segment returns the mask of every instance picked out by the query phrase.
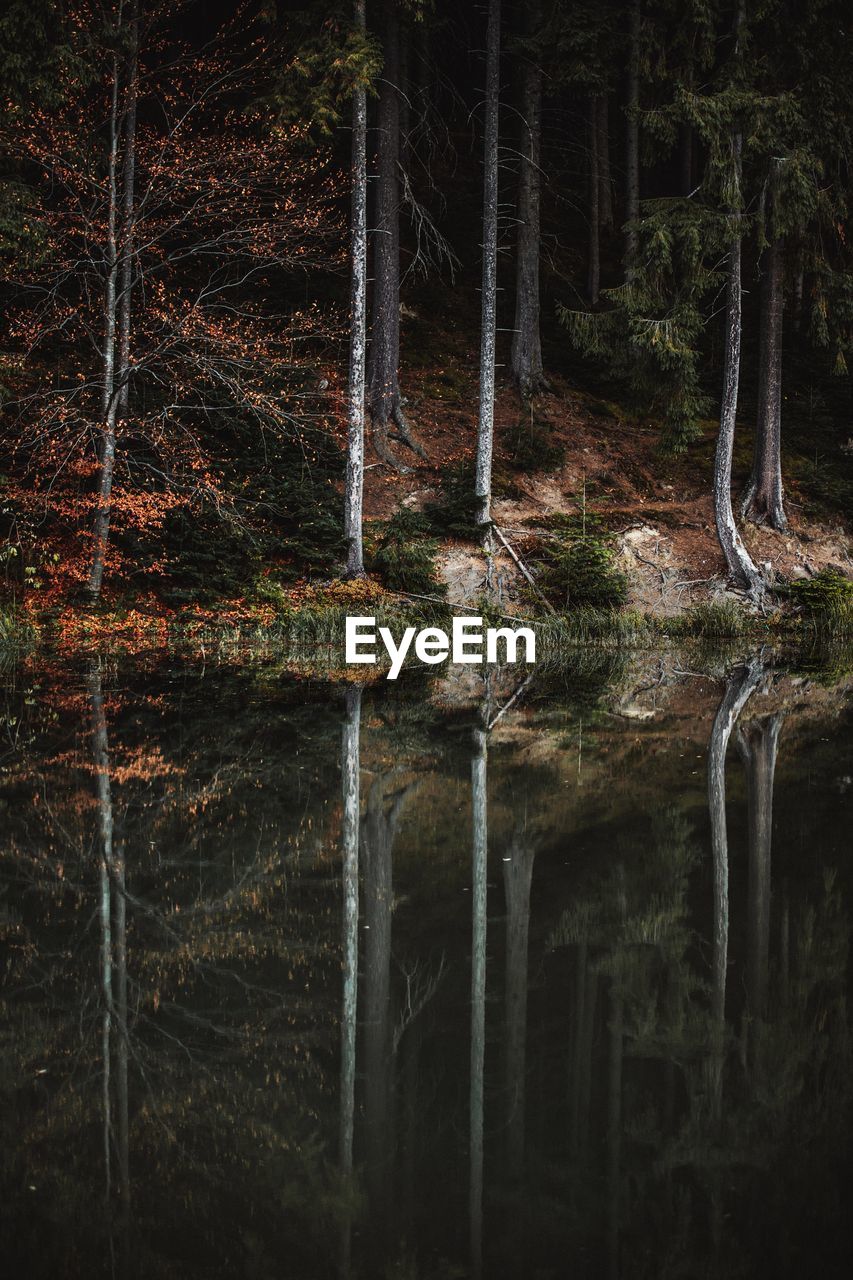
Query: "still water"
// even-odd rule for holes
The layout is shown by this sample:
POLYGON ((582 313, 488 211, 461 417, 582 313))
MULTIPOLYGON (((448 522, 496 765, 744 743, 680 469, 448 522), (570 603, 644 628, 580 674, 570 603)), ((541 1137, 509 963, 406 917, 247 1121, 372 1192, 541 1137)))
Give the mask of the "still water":
POLYGON ((853 684, 838 673, 796 673, 749 655, 686 665, 671 656, 579 657, 563 672, 530 681, 410 678, 372 688, 303 680, 276 668, 39 662, 9 672, 2 705, 0 905, 4 951, 0 1221, 6 1275, 18 1277, 354 1277, 447 1280, 451 1277, 793 1277, 849 1275, 851 1145, 850 934, 853 905, 853 684))

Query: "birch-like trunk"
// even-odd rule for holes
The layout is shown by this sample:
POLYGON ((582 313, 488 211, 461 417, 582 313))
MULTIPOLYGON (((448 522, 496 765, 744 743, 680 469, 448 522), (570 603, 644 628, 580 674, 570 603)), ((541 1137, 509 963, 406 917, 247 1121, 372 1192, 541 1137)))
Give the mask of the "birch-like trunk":
POLYGON ((710 1067, 710 1093, 715 1121, 719 1122, 722 1112, 722 1084, 725 1040, 725 1018, 729 925, 729 881, 726 809, 726 754, 733 729, 746 703, 761 681, 762 667, 756 659, 738 669, 729 679, 713 724, 708 753, 708 799, 712 841, 713 885, 712 1019, 714 1037, 710 1067))
POLYGON ((122 182, 122 195, 118 308, 118 357, 117 368, 118 420, 126 418, 129 404, 129 388, 131 364, 131 301, 133 278, 135 226, 135 176, 138 81, 139 7, 138 0, 132 0, 129 28, 129 42, 127 81, 127 96, 124 126, 124 148, 122 182))
POLYGON ((641 0, 633 0, 630 10, 628 68, 626 95, 626 149, 625 168, 626 176, 625 235, 624 266, 626 279, 630 279, 635 268, 639 244, 637 227, 640 203, 639 144, 640 54, 641 0))
MULTIPOLYGON (((366 89, 358 84, 353 91, 353 123, 351 165, 351 228, 350 347, 348 393, 348 422, 344 504, 344 536, 346 544, 346 576, 363 577, 363 508, 367 261, 367 112, 366 89)), ((366 0, 355 0, 355 19, 358 30, 363 34, 366 28, 366 0)))
MULTIPOLYGON (((522 139, 519 175, 515 313, 510 361, 511 375, 523 398, 533 396, 546 386, 543 370, 540 327, 540 193, 542 73, 532 54, 527 53, 522 64, 522 139)), ((535 34, 541 22, 541 0, 533 0, 528 12, 528 30, 535 34)))
POLYGON ((118 253, 117 248, 118 198, 117 176, 119 135, 119 60, 115 55, 112 64, 112 76, 108 148, 107 187, 107 205, 106 274, 104 306, 104 331, 102 355, 103 381, 101 410, 102 420, 97 505, 93 533, 93 552, 87 590, 94 601, 100 597, 109 534, 112 488, 115 458, 115 435, 117 408, 116 359, 118 253))
POLYGON ((742 238, 740 204, 742 160, 742 135, 736 128, 731 139, 733 187, 737 203, 730 211, 733 225, 728 268, 725 345, 720 424, 714 464, 713 493, 715 519, 718 537, 729 575, 737 585, 746 589, 753 598, 762 596, 764 586, 763 579, 743 543, 735 521, 731 500, 732 466, 738 397, 742 327, 741 307, 742 297, 741 268, 742 238))
POLYGON ((475 730, 475 752, 472 762, 472 928, 470 1082, 469 1103, 469 1218, 471 1273, 474 1280, 478 1280, 482 1273, 484 1123, 484 1091, 487 910, 487 849, 488 845, 487 802, 487 735, 484 728, 475 730))
POLYGON ((600 227, 601 223, 600 210, 601 180, 599 156, 599 145, 600 133, 599 128, 600 98, 596 94, 589 98, 588 115, 588 222, 589 226, 588 253, 587 295, 591 305, 595 306, 599 303, 600 285, 600 227))
POLYGON ((478 533, 487 552, 491 545, 491 492, 494 420, 497 267, 498 171, 499 96, 500 90, 500 0, 489 0, 486 50, 484 157, 483 222, 480 366, 475 486, 476 506, 475 519, 478 533))
POLYGON ((782 351, 784 293, 784 248, 782 238, 775 238, 765 250, 761 298, 758 404, 752 471, 743 502, 742 511, 744 517, 757 524, 765 524, 779 531, 786 531, 788 523, 784 508, 781 461, 782 351))

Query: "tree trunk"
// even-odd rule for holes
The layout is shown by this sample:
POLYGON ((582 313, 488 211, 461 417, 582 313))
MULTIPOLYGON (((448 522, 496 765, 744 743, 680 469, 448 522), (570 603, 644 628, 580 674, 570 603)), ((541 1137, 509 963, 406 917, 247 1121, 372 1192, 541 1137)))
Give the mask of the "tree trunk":
POLYGON ((494 422, 495 358, 497 271, 498 159, 499 97, 500 83, 500 0, 489 0, 486 52, 484 165, 482 284, 479 398, 475 485, 477 530, 487 552, 491 544, 491 484, 494 422))
POLYGON ((779 531, 787 530, 788 524, 784 509, 781 464, 781 423, 782 345, 784 290, 784 249, 782 240, 778 237, 766 249, 764 257, 764 277, 762 281, 759 366, 758 407, 752 472, 743 502, 742 510, 743 516, 757 524, 766 524, 779 531))
POLYGON ((133 273, 135 219, 135 162, 138 91, 138 65, 139 11, 138 0, 134 0, 131 7, 127 81, 127 96, 124 127, 124 149, 122 183, 122 222, 118 308, 119 347, 117 373, 118 401, 118 418, 122 419, 127 416, 129 400, 131 321, 131 301, 133 273))
MULTIPOLYGON (((343 858, 342 880, 343 898, 343 991, 341 1026, 341 1079, 339 1161, 346 1194, 353 1170, 353 1143, 355 1103, 358 955, 360 785, 360 750, 361 688, 357 686, 346 691, 346 717, 342 732, 341 761, 343 812, 342 834, 343 858)), ((341 1276, 347 1276, 350 1270, 351 1222, 349 1212, 342 1214, 340 1270, 341 1276)))
POLYGON ((487 733, 482 728, 475 731, 475 752, 472 762, 472 932, 470 1083, 469 1110, 469 1217, 471 1273, 474 1280, 478 1280, 482 1273, 484 1090, 486 977, 487 907, 487 733))
POLYGON ((612 230, 614 222, 613 194, 610 158, 609 115, 609 98, 607 93, 598 94, 597 139, 597 151, 600 180, 599 211, 600 226, 604 229, 612 230))
POLYGON ((599 300, 600 282, 600 200, 601 182, 599 156, 599 135, 598 120, 600 99, 596 96, 592 96, 589 101, 588 142, 589 169, 588 178, 588 193, 589 199, 588 218, 589 228, 587 294, 591 305, 596 306, 599 300))
POLYGON ((628 69, 626 103, 626 216, 624 267, 626 279, 630 279, 635 267, 638 251, 638 238, 637 225, 639 218, 640 192, 639 185, 639 111, 640 89, 640 0, 633 0, 630 15, 628 69))
POLYGON ((714 899, 714 914, 712 996, 712 1018, 714 1029, 714 1040, 710 1068, 710 1090, 715 1120, 719 1122, 722 1112, 722 1083, 725 1031, 725 1016, 729 923, 727 822, 726 817, 726 754, 732 731, 746 703, 760 682, 763 668, 753 659, 748 665, 740 668, 729 680, 713 724, 708 754, 708 799, 712 844, 714 899))
MULTIPOLYGON (((738 397, 742 324, 741 315, 741 217, 739 209, 734 209, 731 216, 734 226, 730 250, 727 288, 726 331, 720 425, 715 457, 713 488, 715 521, 719 540, 730 576, 736 584, 744 588, 754 597, 760 597, 763 592, 764 583, 742 540, 734 519, 731 499, 732 465, 738 397)), ((740 198, 742 134, 736 130, 732 137, 733 185, 740 198)))
MULTIPOLYGON (((344 506, 344 536, 346 544, 346 577, 360 577, 364 575, 363 548, 364 413, 365 409, 366 303, 367 275, 367 112, 366 91, 363 86, 356 86, 353 93, 353 124, 351 170, 351 227, 350 348, 348 390, 348 424, 344 506)), ((355 0, 356 25, 363 35, 366 25, 365 0, 355 0)))
POLYGON ((401 472, 409 471, 395 455, 389 444, 389 431, 393 423, 403 442, 422 457, 423 452, 412 436, 402 408, 399 380, 400 318, 400 98, 399 75, 399 16, 397 0, 385 0, 383 11, 385 36, 383 44, 384 62, 380 85, 378 113, 378 170, 374 246, 373 319, 367 365, 367 398, 372 421, 374 448, 381 459, 401 472))
MULTIPOLYGON (((523 398, 529 398, 545 388, 541 347, 540 320, 540 186, 542 72, 531 54, 526 54, 522 66, 522 138, 518 198, 518 228, 516 258, 516 300, 510 363, 511 375, 523 398)), ((541 19, 541 0, 534 0, 529 9, 528 30, 537 32, 541 19)))
POLYGON ((115 457, 115 433, 117 409, 115 367, 117 315, 117 287, 118 265, 117 239, 118 205, 117 172, 119 126, 118 113, 119 91, 119 58, 113 57, 109 130, 107 186, 107 232, 106 255, 107 274, 105 283, 103 348, 102 353, 103 380, 102 401, 102 431, 97 506, 94 524, 93 554, 87 589, 93 600, 99 599, 103 579, 104 563, 109 536, 111 497, 115 457))

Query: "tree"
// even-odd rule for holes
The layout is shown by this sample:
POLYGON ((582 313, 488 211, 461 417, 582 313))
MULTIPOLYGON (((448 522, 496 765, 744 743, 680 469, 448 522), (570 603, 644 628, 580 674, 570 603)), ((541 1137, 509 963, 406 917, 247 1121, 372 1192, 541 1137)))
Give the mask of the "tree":
POLYGON ((624 259, 625 276, 629 281, 637 263, 638 243, 637 227, 640 211, 640 181, 639 130, 641 10, 641 0, 631 0, 629 16, 627 85, 626 91, 625 180, 625 240, 624 259))
MULTIPOLYGON (((358 577, 364 574, 362 535, 362 505, 364 470, 365 362, 366 352, 367 258, 367 98, 365 85, 357 82, 353 89, 353 117, 351 173, 351 229, 350 350, 348 391, 348 425, 344 512, 344 535, 347 549, 346 576, 358 577)), ((356 29, 363 39, 366 33, 365 0, 355 0, 356 29)))
POLYGON ((481 322, 478 414, 475 489, 476 506, 475 521, 478 534, 487 552, 491 543, 491 489, 494 422, 496 308, 497 296, 498 166, 500 69, 500 0, 489 0, 486 42, 483 217, 481 322))
POLYGON ((382 11, 383 40, 383 69, 380 83, 377 126, 378 144, 378 164, 373 241, 373 309, 370 342, 367 360, 367 400, 372 422, 374 447, 380 458, 400 471, 408 470, 395 455, 389 444, 389 430, 393 424, 403 442, 420 457, 425 455, 412 435, 403 409, 399 380, 400 341, 400 218, 401 196, 400 169, 400 25, 399 0, 384 0, 382 11))
POLYGON ((522 137, 518 188, 515 315, 510 360, 511 377, 525 400, 545 388, 541 349, 539 268, 540 260, 540 199, 542 75, 538 51, 533 43, 540 34, 541 20, 541 0, 533 0, 527 10, 528 44, 521 54, 521 119, 522 137))
MULTIPOLYGON (((729 185, 731 226, 726 297, 723 381, 719 430, 714 462, 713 495, 716 528, 728 571, 735 582, 755 597, 763 594, 764 582, 742 540, 735 521, 731 502, 732 468, 739 385, 742 331, 742 204, 743 146, 742 121, 736 102, 729 137, 730 159, 729 185)), ((733 64, 735 76, 739 74, 742 63, 742 42, 745 38, 745 0, 738 0, 735 19, 733 64)))
POLYGON ((254 104, 277 56, 275 39, 253 45, 226 26, 199 52, 178 45, 167 60, 160 54, 161 33, 146 23, 147 49, 138 43, 136 8, 119 8, 105 28, 85 6, 68 17, 69 64, 59 110, 36 107, 17 117, 0 142, 34 177, 42 252, 15 264, 5 338, 16 381, 7 410, 21 488, 17 503, 35 519, 50 492, 52 509, 67 525, 87 525, 94 534, 67 553, 62 567, 98 597, 107 563, 120 572, 124 558, 112 535, 116 520, 123 539, 148 540, 177 512, 212 511, 232 529, 246 524, 227 478, 233 465, 225 433, 257 432, 268 455, 288 440, 306 454, 304 433, 311 427, 305 396, 311 335, 328 326, 317 306, 281 308, 278 300, 305 268, 327 268, 333 260, 332 188, 316 155, 305 151, 299 131, 282 126, 270 131, 267 114, 254 104), (97 136, 89 122, 106 118, 106 138, 97 136))

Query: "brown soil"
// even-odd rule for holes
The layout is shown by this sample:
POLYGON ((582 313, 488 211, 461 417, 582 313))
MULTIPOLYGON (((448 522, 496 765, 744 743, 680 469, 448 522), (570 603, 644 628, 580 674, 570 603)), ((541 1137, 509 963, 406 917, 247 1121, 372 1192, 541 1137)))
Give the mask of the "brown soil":
MULTIPOLYGON (((714 527, 710 488, 714 425, 708 422, 704 438, 683 457, 667 458, 658 453, 658 428, 626 417, 617 407, 578 392, 556 377, 549 392, 535 400, 535 419, 564 450, 564 464, 554 471, 524 473, 509 466, 506 440, 525 412, 511 388, 499 388, 495 408, 495 521, 523 559, 541 536, 539 521, 556 513, 580 513, 581 503, 616 536, 619 559, 630 580, 629 605, 665 617, 701 600, 729 595, 714 527)), ((440 498, 442 473, 474 456, 477 404, 475 351, 458 351, 446 361, 446 367, 411 372, 404 385, 408 415, 428 458, 424 462, 398 443, 399 457, 412 470, 403 476, 369 456, 365 485, 365 516, 386 519, 400 504, 418 509, 440 498)), ((797 487, 789 487, 786 496, 791 529, 787 535, 749 525, 742 526, 745 541, 754 559, 783 579, 811 576, 830 564, 853 575, 850 528, 804 521, 797 487)), ((485 561, 474 544, 448 540, 439 559, 454 604, 473 604, 485 586, 485 561)), ((511 609, 519 593, 520 575, 509 554, 501 548, 496 560, 496 579, 504 605, 511 609)))

